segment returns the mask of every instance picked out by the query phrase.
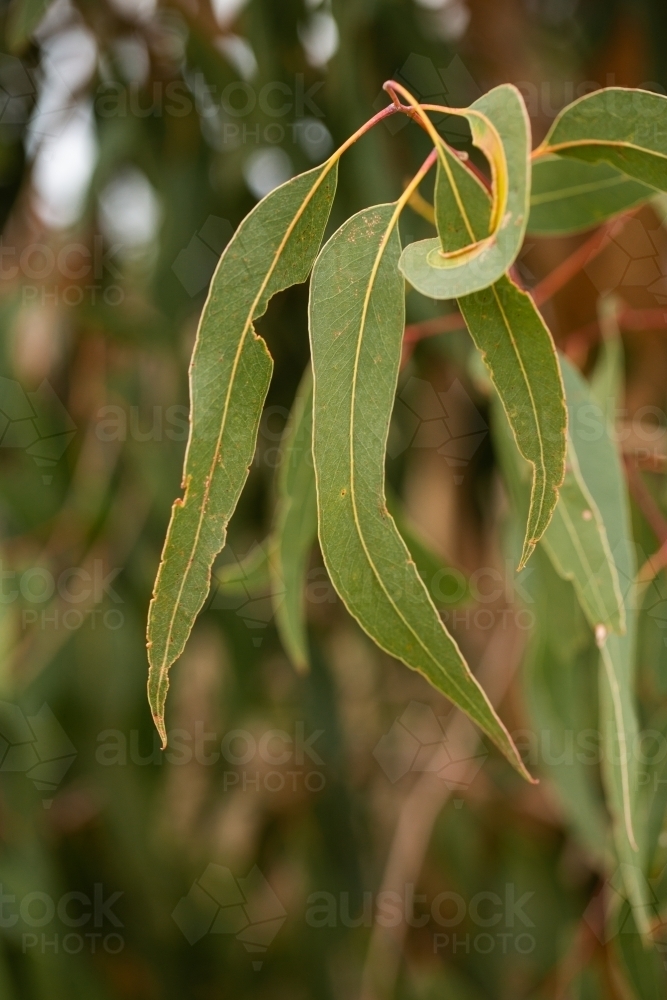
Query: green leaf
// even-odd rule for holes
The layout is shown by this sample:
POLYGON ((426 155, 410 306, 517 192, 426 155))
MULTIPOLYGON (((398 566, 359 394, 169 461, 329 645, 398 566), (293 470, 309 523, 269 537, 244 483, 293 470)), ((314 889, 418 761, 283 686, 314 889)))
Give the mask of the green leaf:
POLYGON ((33 33, 41 21, 53 0, 15 0, 10 8, 8 16, 6 33, 8 46, 11 51, 19 52, 27 46, 33 33))
POLYGON ((273 593, 279 597, 275 605, 276 621, 283 645, 296 669, 304 672, 308 667, 308 648, 305 621, 304 601, 305 581, 309 555, 317 535, 317 512, 316 489, 312 455, 312 408, 313 404, 312 375, 309 365, 302 379, 281 445, 282 453, 278 476, 278 490, 275 521, 272 536, 270 565, 273 582, 273 593))
POLYGON ((350 218, 324 247, 316 263, 311 283, 310 326, 314 379, 314 426, 313 447, 317 482, 319 535, 325 563, 335 588, 352 615, 381 648, 420 673, 473 719, 522 773, 526 774, 508 733, 447 632, 386 507, 384 484, 385 451, 400 362, 405 316, 404 285, 397 268, 400 251, 396 205, 388 204, 365 210, 350 218))
MULTIPOLYGON (((569 438, 565 477, 552 519, 541 541, 555 569, 560 577, 573 583, 578 599, 590 626, 594 631, 600 624, 608 631, 625 632, 625 611, 620 581, 602 517, 586 481, 586 470, 582 470, 574 443, 569 438)), ((514 466, 514 476, 520 490, 525 496, 527 489, 523 486, 529 474, 527 464, 522 462, 515 450, 506 449, 505 470, 514 466)), ((615 483, 601 482, 598 489, 616 488, 615 483)), ((615 467, 611 466, 607 471, 607 479, 614 477, 615 467)), ((561 356, 560 362, 562 371, 569 363, 561 356)), ((526 504, 522 498, 519 509, 525 509, 526 504)), ((617 516, 622 518, 623 512, 619 509, 617 516)), ((570 421, 577 414, 570 413, 570 421)))
POLYGON ((626 631, 623 635, 599 631, 597 636, 600 649, 600 716, 603 741, 602 771, 607 800, 614 822, 614 838, 618 859, 623 869, 626 888, 638 926, 643 934, 647 932, 645 916, 645 884, 640 871, 637 838, 637 811, 638 765, 635 751, 638 728, 634 691, 637 623, 637 599, 635 589, 636 564, 627 493, 619 454, 609 435, 604 414, 595 403, 583 378, 570 364, 563 364, 563 374, 571 417, 570 435, 592 496, 602 516, 621 585, 625 607, 626 631))
MULTIPOLYGON (((530 125, 524 102, 518 90, 510 85, 502 85, 489 92, 470 107, 485 115, 497 130, 505 153, 506 174, 497 178, 497 183, 507 192, 504 210, 493 226, 492 231, 476 229, 463 198, 457 200, 457 209, 464 223, 467 235, 466 242, 452 247, 448 237, 448 214, 444 207, 450 199, 449 193, 438 190, 436 200, 442 207, 441 212, 436 208, 436 221, 439 225, 439 238, 416 242, 407 246, 401 257, 400 268, 408 282, 421 293, 435 299, 451 299, 483 289, 499 279, 515 261, 523 242, 529 213, 530 173, 530 125)), ((439 183, 444 182, 451 187, 452 179, 448 174, 452 167, 453 156, 440 155, 439 183)), ((459 180, 461 175, 458 169, 452 176, 459 180)), ((457 166, 469 173, 459 161, 457 166)), ((474 117, 469 119, 474 129, 474 117)), ((462 186, 462 196, 468 193, 462 186)))
POLYGON ((585 481, 574 446, 569 442, 566 474, 552 520, 543 537, 542 542, 560 576, 572 582, 588 621, 593 629, 601 625, 608 631, 623 633, 625 629, 625 612, 618 575, 601 515, 585 481))
POLYGON ((558 156, 547 156, 536 160, 533 165, 529 220, 527 230, 530 235, 545 236, 558 236, 576 233, 594 227, 622 212, 652 198, 656 190, 634 180, 605 162, 590 163, 558 156))
POLYGON ((556 574, 545 554, 537 551, 534 564, 535 576, 527 585, 535 594, 536 625, 524 666, 529 711, 536 731, 539 760, 554 782, 573 826, 582 842, 593 856, 609 864, 613 856, 609 823, 600 789, 596 765, 599 758, 599 746, 593 737, 598 730, 596 685, 597 650, 571 585, 556 574))
POLYGON ((415 564, 417 570, 436 606, 446 606, 446 609, 457 607, 471 599, 468 582, 462 572, 446 564, 433 550, 417 529, 413 527, 400 501, 387 489, 387 507, 395 523, 396 527, 403 539, 415 564), (444 592, 443 585, 445 581, 453 581, 455 589, 450 593, 444 592))
POLYGON ((613 435, 615 428, 618 409, 621 403, 624 377, 624 353, 617 316, 620 304, 614 296, 605 296, 598 301, 598 315, 602 336, 595 365, 590 382, 590 391, 594 401, 598 404, 613 435))
POLYGON ((528 520, 520 565, 524 565, 548 526, 558 500, 558 492, 565 472, 567 415, 561 376, 554 345, 550 333, 529 295, 519 289, 506 276, 490 288, 459 299, 459 306, 475 345, 481 352, 506 413, 520 452, 533 468, 533 473, 528 520))
POLYGON ((553 152, 591 162, 604 161, 635 180, 661 191, 667 191, 667 100, 665 96, 637 89, 609 88, 586 95, 565 108, 557 117, 543 143, 536 152, 536 157, 553 152))
POLYGON ((436 223, 443 247, 448 251, 459 250, 473 242, 481 239, 489 233, 491 217, 491 195, 474 173, 469 169, 449 149, 445 149, 444 154, 449 170, 445 170, 441 160, 438 161, 434 197, 434 207, 436 223))
POLYGON ((149 672, 148 697, 158 731, 165 741, 164 708, 168 687, 168 670, 183 650, 193 624, 208 594, 213 561, 225 544, 227 527, 244 485, 255 448, 259 422, 272 371, 272 362, 264 341, 253 331, 253 321, 264 313, 273 294, 308 277, 326 226, 336 186, 336 163, 328 163, 295 178, 270 193, 243 221, 218 263, 200 323, 190 371, 191 421, 183 479, 184 497, 175 501, 149 612, 148 633, 149 672))
POLYGON ((266 542, 253 547, 243 560, 231 562, 219 568, 214 575, 219 591, 228 596, 235 596, 268 592, 271 582, 269 563, 269 550, 266 542))

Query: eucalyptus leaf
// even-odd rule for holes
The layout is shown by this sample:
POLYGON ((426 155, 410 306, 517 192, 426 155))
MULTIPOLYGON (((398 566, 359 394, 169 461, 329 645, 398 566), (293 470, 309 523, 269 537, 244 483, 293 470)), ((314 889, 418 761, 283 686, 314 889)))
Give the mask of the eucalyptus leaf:
POLYGON ((651 199, 655 194, 655 189, 630 178, 604 161, 592 163, 576 160, 569 157, 547 156, 536 160, 533 165, 528 234, 538 236, 559 236, 577 233, 597 226, 620 213, 651 199))
POLYGON ((439 556, 417 528, 413 526, 401 502, 387 490, 387 507, 407 547, 419 574, 428 590, 435 605, 443 610, 460 606, 470 600, 470 592, 468 582, 462 572, 455 568, 446 564, 439 556), (453 592, 445 592, 445 580, 454 583, 453 592))
POLYGON ((227 527, 244 485, 255 448, 259 422, 272 371, 272 362, 265 343, 253 330, 253 321, 263 314, 274 293, 307 279, 320 245, 335 191, 337 171, 334 163, 327 163, 285 183, 265 197, 244 220, 218 262, 199 326, 190 372, 191 417, 183 480, 184 498, 175 500, 149 613, 148 629, 149 677, 149 700, 158 731, 165 742, 164 708, 168 687, 168 670, 183 650, 193 624, 209 590, 212 563, 225 544, 227 527))
MULTIPOLYGON (((400 268, 407 281, 421 293, 435 299, 451 299, 486 288, 500 278, 514 263, 522 245, 528 220, 531 177, 530 144, 530 124, 524 102, 518 90, 509 84, 495 88, 470 106, 469 110, 482 113, 497 130, 505 155, 506 175, 497 177, 497 184, 507 191, 506 206, 491 232, 477 232, 463 202, 467 191, 462 189, 462 198, 457 200, 458 210, 463 217, 468 237, 465 244, 452 247, 446 230, 440 228, 443 224, 443 212, 436 209, 436 221, 439 225, 439 238, 411 243, 401 255, 400 268)), ((441 154, 439 179, 445 177, 450 186, 453 178, 447 177, 452 158, 441 154)), ((437 200, 442 205, 448 196, 438 191, 437 200)))
MULTIPOLYGON (((501 399, 521 453, 533 466, 533 488, 521 565, 525 563, 548 524, 557 500, 557 490, 564 477, 566 411, 561 377, 551 335, 530 297, 518 289, 509 278, 503 277, 488 289, 460 298, 458 303, 473 341, 480 352, 501 399)), ((439 170, 435 212, 441 215, 441 235, 451 249, 466 245, 470 231, 477 240, 481 237, 487 224, 490 202, 488 191, 456 157, 448 154, 449 171, 439 170)))
POLYGON ((647 933, 645 909, 645 881, 640 868, 637 813, 638 785, 638 763, 636 755, 638 724, 635 696, 635 677, 637 598, 635 587, 636 564, 627 493, 619 455, 610 437, 604 414, 594 402, 584 378, 570 365, 564 363, 562 369, 571 416, 570 435, 592 496, 600 512, 606 531, 621 585, 625 609, 626 631, 621 635, 599 630, 597 638, 600 649, 600 718, 603 741, 602 772, 607 800, 614 822, 614 841, 626 888, 638 926, 643 934, 647 933))
POLYGON ((667 97, 638 89, 608 88, 584 96, 568 106, 558 115, 544 141, 535 154, 536 158, 553 152, 590 162, 604 161, 633 179, 660 191, 667 191, 667 97))
POLYGON ((274 595, 280 598, 275 603, 276 621, 283 645, 297 670, 303 671, 308 668, 308 647, 305 622, 304 597, 308 558, 317 536, 317 507, 315 479, 312 454, 312 411, 313 403, 312 374, 309 366, 303 377, 281 443, 281 462, 279 467, 276 512, 272 536, 270 564, 274 595))
POLYGON ((20 52, 28 46, 31 37, 51 5, 52 0, 14 0, 9 9, 7 21, 7 39, 9 48, 13 51, 20 52))
POLYGON ((528 704, 537 735, 538 759, 554 782, 572 825, 591 855, 608 870, 613 862, 610 824, 597 778, 599 751, 596 687, 597 650, 571 584, 557 575, 544 554, 538 551, 535 556, 536 626, 525 664, 528 704))
POLYGON ((613 296, 605 296, 598 301, 598 315, 602 337, 599 346, 597 360, 590 379, 590 391, 593 399, 600 408, 613 436, 615 430, 616 420, 621 401, 624 377, 624 355, 618 320, 619 301, 613 296))
POLYGON ((552 337, 529 295, 518 288, 509 278, 504 277, 488 289, 459 299, 459 306, 474 343, 480 351, 502 402, 520 452, 532 467, 532 483, 527 525, 520 566, 524 565, 547 528, 558 500, 558 493, 565 473, 567 415, 560 371, 552 337))
POLYGON ((215 572, 214 577, 219 591, 228 596, 262 593, 269 590, 271 582, 269 563, 269 553, 268 544, 264 542, 253 547, 243 560, 233 561, 221 567, 215 572))
POLYGON ((349 611, 380 647, 420 673, 475 721, 520 772, 526 774, 511 739, 442 622, 386 506, 384 483, 385 451, 400 362, 405 317, 404 286, 397 268, 400 251, 396 206, 389 203, 365 210, 349 219, 326 244, 316 262, 311 283, 310 328, 314 378, 313 449, 317 482, 319 535, 324 559, 332 582, 349 611))

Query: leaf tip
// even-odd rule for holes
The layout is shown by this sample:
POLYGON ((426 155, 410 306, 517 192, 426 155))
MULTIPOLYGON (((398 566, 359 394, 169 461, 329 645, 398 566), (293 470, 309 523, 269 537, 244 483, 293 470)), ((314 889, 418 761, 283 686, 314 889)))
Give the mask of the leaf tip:
POLYGON ((532 539, 525 539, 523 549, 520 560, 517 566, 517 573, 521 572, 525 567, 536 547, 536 540, 532 539))

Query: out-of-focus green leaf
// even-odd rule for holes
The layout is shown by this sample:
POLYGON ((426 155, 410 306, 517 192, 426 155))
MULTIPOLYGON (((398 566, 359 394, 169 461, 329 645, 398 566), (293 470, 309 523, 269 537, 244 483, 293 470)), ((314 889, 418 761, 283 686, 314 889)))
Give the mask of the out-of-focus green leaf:
POLYGON ((530 297, 505 276, 488 289, 459 299, 459 305, 472 339, 481 353, 501 400, 521 454, 531 463, 533 473, 528 521, 520 565, 524 565, 548 526, 558 499, 558 492, 565 472, 567 414, 560 371, 552 337, 530 297))
MULTIPOLYGON (((638 1000, 662 1000, 667 994, 667 974, 665 968, 665 946, 662 942, 648 948, 638 932, 636 915, 627 904, 623 904, 614 916, 616 933, 612 940, 614 951, 620 960, 620 964, 638 1000)), ((658 899, 652 894, 651 885, 646 885, 646 892, 648 903, 647 909, 649 917, 660 923, 658 899)))
MULTIPOLYGON (((605 471, 605 480, 590 487, 587 483, 593 472, 582 467, 575 445, 570 437, 568 444, 568 455, 566 473, 553 518, 543 538, 543 543, 556 570, 564 578, 572 581, 583 610, 594 631, 600 624, 608 631, 624 633, 626 616, 618 573, 610 547, 606 529, 592 491, 594 486, 596 494, 611 489, 617 497, 624 485, 608 481, 620 472, 617 464, 611 464, 605 471)), ((565 378, 576 379, 576 373, 565 357, 560 356, 560 364, 565 378)), ((621 507, 617 512, 617 518, 622 521, 625 511, 621 507)), ((570 423, 576 415, 570 411, 570 423)))
POLYGON ((14 0, 9 10, 6 30, 8 45, 12 51, 19 52, 27 46, 33 33, 37 27, 51 4, 52 0, 14 0))
MULTIPOLYGON (((440 209, 436 209, 436 222, 447 227, 439 230, 439 237, 410 244, 402 253, 400 268, 408 282, 421 293, 435 299, 451 299, 483 289, 497 281, 514 263, 523 242, 529 213, 530 179, 530 125, 524 102, 518 90, 509 84, 495 88, 477 101, 469 108, 485 115, 495 128, 500 138, 505 158, 504 169, 496 171, 496 199, 500 190, 503 204, 499 214, 495 203, 490 231, 477 232, 467 211, 464 198, 455 198, 458 211, 465 225, 467 238, 464 244, 450 246, 450 225, 443 216, 450 194, 439 191, 437 196, 440 209)), ((446 176, 452 157, 442 156, 439 178, 450 187, 452 179, 446 176)), ((474 136, 475 118, 471 116, 470 121, 474 136)), ((469 193, 462 188, 462 195, 469 193)))
POLYGON ((436 606, 446 605, 447 608, 454 608, 466 602, 470 597, 468 582, 461 572, 446 565, 411 524, 399 500, 387 490, 387 507, 415 563, 418 572, 429 592, 433 601, 436 606), (443 584, 447 579, 455 583, 455 591, 451 594, 443 593, 443 584))
POLYGON ((474 720, 522 773, 526 773, 508 734, 444 626, 386 506, 384 487, 385 451, 401 356, 405 310, 403 281, 397 269, 400 247, 395 204, 364 210, 347 221, 323 248, 314 268, 311 285, 310 326, 314 379, 313 448, 317 481, 319 534, 324 559, 334 586, 350 612, 380 647, 422 674, 474 720))
POLYGON ((538 551, 535 556, 537 581, 534 585, 536 626, 525 664, 529 709, 535 727, 537 757, 556 785, 570 821, 582 842, 594 857, 608 869, 612 862, 611 833, 607 814, 597 778, 600 747, 598 732, 596 687, 597 651, 571 584, 557 575, 544 554, 538 551))
POLYGON ((602 625, 606 630, 622 633, 625 629, 625 613, 617 570, 610 550, 606 531, 601 516, 582 475, 575 449, 570 442, 568 450, 567 470, 553 517, 542 540, 554 566, 562 577, 572 581, 582 606, 592 627, 602 625))
POLYGON ((305 579, 309 554, 317 535, 317 504, 315 478, 312 455, 312 411, 313 405, 312 374, 309 366, 303 377, 281 444, 281 462, 278 474, 278 492, 270 561, 274 595, 281 595, 276 604, 276 621, 283 644, 295 667, 302 672, 308 668, 308 650, 304 604, 305 579))
POLYGON ((559 236, 576 233, 594 227, 628 209, 652 198, 655 194, 655 189, 632 179, 605 162, 592 163, 556 156, 549 156, 535 160, 533 165, 529 220, 527 230, 530 235, 543 236, 559 236))
POLYGON ((167 694, 169 668, 182 652, 195 619, 208 594, 212 563, 225 544, 227 526, 246 480, 255 447, 260 417, 272 370, 272 362, 264 341, 254 333, 253 321, 263 314, 273 294, 308 277, 326 226, 336 186, 337 167, 326 164, 297 177, 271 192, 246 218, 223 253, 215 273, 201 319, 190 371, 191 418, 183 481, 184 497, 175 501, 150 608, 148 625, 149 699, 156 726, 165 741, 164 708, 167 694))
POLYGON ((611 295, 600 299, 598 306, 598 315, 602 336, 595 366, 590 381, 590 391, 593 398, 600 408, 612 433, 614 432, 617 412, 621 402, 624 374, 624 360, 623 347, 617 318, 619 306, 618 300, 611 295))
MULTIPOLYGON (((524 588, 533 602, 527 605, 535 617, 535 625, 524 664, 529 708, 535 731, 536 744, 531 746, 537 762, 544 766, 556 785, 573 827, 594 858, 610 861, 611 849, 608 819, 597 780, 600 745, 597 711, 597 652, 591 631, 583 614, 571 583, 557 574, 539 545, 524 588)), ((496 399, 493 409, 494 442, 511 502, 511 509, 518 528, 528 506, 527 466, 520 459, 505 415, 496 399)))
POLYGON ((659 94, 622 88, 607 88, 584 96, 566 107, 557 117, 544 141, 536 152, 538 156, 552 152, 590 162, 604 161, 636 180, 661 191, 667 191, 667 98, 659 94))
POLYGON ((641 876, 636 812, 638 787, 636 748, 638 725, 635 702, 636 608, 635 582, 636 566, 626 486, 618 452, 610 437, 604 416, 593 401, 586 382, 571 365, 562 365, 570 416, 570 435, 591 494, 601 514, 619 577, 625 606, 626 632, 622 635, 600 631, 597 636, 600 649, 600 716, 603 744, 602 770, 607 800, 614 822, 614 838, 618 859, 623 869, 628 896, 642 934, 647 932, 645 920, 645 884, 641 876))
POLYGON ((245 558, 240 561, 233 561, 219 568, 215 573, 215 580, 220 591, 228 596, 233 596, 266 592, 270 589, 271 581, 269 563, 269 552, 268 541, 253 547, 245 558))

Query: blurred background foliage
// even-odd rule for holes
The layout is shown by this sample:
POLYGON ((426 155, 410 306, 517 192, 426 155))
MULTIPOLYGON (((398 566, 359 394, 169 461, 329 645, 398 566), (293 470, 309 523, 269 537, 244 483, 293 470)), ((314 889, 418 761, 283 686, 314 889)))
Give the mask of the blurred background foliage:
MULTIPOLYGON (((554 746, 527 759, 543 782, 529 788, 492 751, 468 787, 423 775, 413 752, 406 767, 384 754, 390 732, 431 746, 449 706, 427 684, 373 647, 337 602, 315 553, 307 589, 313 671, 297 678, 279 645, 265 600, 214 593, 174 674, 167 719, 175 750, 161 754, 146 702, 145 618, 171 504, 178 492, 187 428, 187 365, 206 288, 218 255, 242 218, 271 187, 321 160, 385 103, 381 83, 395 75, 420 96, 463 106, 497 82, 516 82, 526 97, 537 142, 561 106, 593 86, 667 86, 667 7, 659 0, 265 0, 2 0, 0 70, 0 547, 0 708, 0 993, 4 999, 355 997, 379 973, 378 997, 466 1000, 665 997, 663 953, 645 954, 632 932, 610 935, 600 916, 605 887, 594 857, 594 821, 563 805, 549 776, 554 746), (368 907, 393 878, 415 886, 417 919, 383 944, 372 935, 368 907), (224 933, 206 933, 212 919, 190 887, 226 867, 241 883, 217 902, 238 906, 224 933), (111 908, 87 907, 100 894, 111 908)), ((500 545, 508 509, 497 476, 486 403, 463 334, 422 342, 402 376, 387 476, 432 550, 466 576, 481 565, 499 570, 505 583, 492 598, 482 581, 455 617, 453 591, 445 597, 456 639, 496 692, 510 730, 531 734, 535 699, 520 675, 531 615, 517 616, 523 599, 549 625, 540 637, 556 658, 550 682, 582 684, 582 705, 593 705, 588 641, 570 633, 571 587, 556 580, 546 598, 515 582, 500 545), (437 424, 435 445, 413 440, 419 422, 437 424), (439 450, 443 439, 465 439, 465 447, 439 450)), ((221 562, 239 560, 266 536, 282 428, 308 356, 305 286, 278 296, 259 325, 276 365, 255 462, 221 562)), ((394 198, 425 155, 427 140, 416 126, 390 118, 346 155, 330 229, 367 204, 394 198)), ((595 362, 596 340, 587 334, 600 291, 615 290, 638 308, 660 304, 647 279, 624 280, 615 255, 572 281, 549 305, 546 316, 560 346, 585 370, 595 362)), ((667 387, 665 332, 637 330, 626 336, 628 379, 624 413, 664 411, 667 387)), ((661 622, 646 615, 641 650, 642 725, 663 731, 666 654, 661 622)), ((519 264, 526 282, 539 280, 577 245, 578 239, 527 242, 519 264)), ((659 801, 653 815, 655 913, 665 903, 666 838, 659 801)), ((645 208, 622 244, 628 263, 656 256, 641 244, 662 222, 645 208)), ((638 536, 647 555, 663 541, 636 510, 638 536)), ((410 322, 433 316, 434 305, 408 295, 410 322)), ((405 238, 428 235, 419 216, 406 213, 405 238)), ((667 499, 660 476, 648 484, 659 508, 667 499)), ((445 120, 442 129, 459 146, 468 139, 445 120)))

